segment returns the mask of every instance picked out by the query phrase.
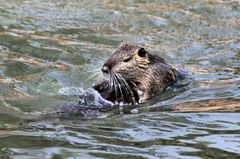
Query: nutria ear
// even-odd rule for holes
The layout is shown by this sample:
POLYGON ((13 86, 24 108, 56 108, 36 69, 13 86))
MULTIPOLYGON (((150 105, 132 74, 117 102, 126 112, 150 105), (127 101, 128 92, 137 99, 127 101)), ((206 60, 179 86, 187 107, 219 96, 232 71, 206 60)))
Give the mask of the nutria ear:
POLYGON ((146 51, 144 48, 142 48, 138 50, 138 55, 141 57, 145 57, 147 52, 146 51))

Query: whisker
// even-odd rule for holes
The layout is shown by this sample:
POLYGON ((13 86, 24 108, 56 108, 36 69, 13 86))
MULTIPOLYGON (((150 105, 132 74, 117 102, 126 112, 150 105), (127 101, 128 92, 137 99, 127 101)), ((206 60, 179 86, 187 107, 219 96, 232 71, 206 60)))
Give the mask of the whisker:
POLYGON ((117 83, 117 87, 118 87, 120 91, 120 95, 122 100, 124 99, 122 90, 121 85, 119 82, 119 80, 117 74, 115 74, 115 78, 117 83))
MULTIPOLYGON (((128 93, 132 94, 131 95, 131 99, 132 97, 134 101, 134 95, 132 90, 129 85, 123 77, 119 74, 118 73, 119 79, 120 77, 124 84, 125 89, 129 92, 128 93)), ((135 85, 135 84, 134 83, 134 85, 135 85)))
POLYGON ((83 84, 86 82, 99 74, 99 73, 100 72, 96 73, 91 76, 85 80, 84 79, 83 84))
POLYGON ((100 72, 100 69, 96 69, 94 70, 86 70, 85 72, 89 73, 93 73, 100 72))
POLYGON ((125 89, 129 92, 131 92, 131 89, 129 85, 123 77, 119 74, 118 75, 119 77, 123 83, 123 85, 127 88, 125 89))
POLYGON ((110 81, 109 79, 110 85, 109 94, 113 89, 114 83, 113 79, 114 80, 112 76, 112 74, 109 75, 110 81))
POLYGON ((131 81, 130 80, 131 84, 132 84, 136 87, 138 86, 133 82, 131 81))
POLYGON ((125 82, 122 77, 118 74, 115 75, 117 76, 120 83, 123 88, 125 93, 128 94, 129 92, 129 91, 125 83, 125 82))
POLYGON ((116 77, 115 78, 114 73, 112 77, 113 77, 113 84, 116 98, 117 100, 118 93, 117 86, 116 82, 117 84, 116 77))
POLYGON ((100 73, 98 77, 97 75, 97 83, 100 83, 101 80, 102 82, 103 78, 102 73, 100 73))

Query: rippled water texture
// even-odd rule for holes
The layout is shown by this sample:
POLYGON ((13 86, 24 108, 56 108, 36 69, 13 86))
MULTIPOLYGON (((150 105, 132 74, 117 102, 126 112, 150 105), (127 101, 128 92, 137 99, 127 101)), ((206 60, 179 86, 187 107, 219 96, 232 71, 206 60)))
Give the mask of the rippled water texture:
POLYGON ((107 0, 92 1, 35 0, 0 0, 0 143, 0 158, 82 158, 107 158, 111 159, 122 158, 138 159, 147 158, 155 159, 160 158, 172 159, 178 158, 187 159, 212 158, 221 159, 232 158, 240 158, 240 113, 181 113, 161 112, 161 106, 190 104, 194 103, 197 108, 206 104, 232 106, 240 106, 240 0, 179 0, 152 1, 138 0, 118 1, 114 2, 107 0), (100 66, 122 40, 129 41, 143 46, 151 52, 161 56, 171 63, 184 66, 191 73, 190 78, 192 82, 188 89, 182 92, 168 92, 151 100, 132 111, 125 111, 121 110, 108 113, 101 113, 96 117, 71 120, 54 120, 26 123, 22 121, 37 114, 51 111, 60 105, 77 102, 75 95, 80 93, 97 81, 100 66))

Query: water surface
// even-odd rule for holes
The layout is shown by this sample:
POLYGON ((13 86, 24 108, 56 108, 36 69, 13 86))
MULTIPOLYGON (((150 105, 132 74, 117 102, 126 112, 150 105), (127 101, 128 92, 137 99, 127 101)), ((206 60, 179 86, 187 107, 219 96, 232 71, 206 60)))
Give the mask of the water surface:
POLYGON ((0 157, 13 158, 105 158, 113 159, 120 158, 140 159, 145 158, 187 159, 214 158, 240 158, 240 113, 173 113, 159 111, 161 106, 194 102, 205 103, 205 101, 215 101, 221 103, 240 105, 240 2, 236 0, 227 1, 219 0, 148 1, 140 0, 118 1, 113 2, 108 0, 90 1, 81 1, 35 0, 29 1, 25 0, 13 1, 0 0, 0 143, 0 157), (142 105, 135 111, 116 111, 108 113, 100 113, 97 117, 85 118, 73 120, 59 120, 41 121, 33 123, 23 123, 24 119, 39 114, 51 111, 56 107, 68 103, 73 103, 77 101, 75 95, 80 93, 98 80, 98 76, 92 76, 98 73, 101 66, 114 49, 119 45, 121 41, 130 41, 136 44, 144 46, 148 51, 161 56, 171 63, 184 66, 191 73, 190 78, 192 82, 188 89, 182 92, 167 92, 161 96, 157 97, 142 105))

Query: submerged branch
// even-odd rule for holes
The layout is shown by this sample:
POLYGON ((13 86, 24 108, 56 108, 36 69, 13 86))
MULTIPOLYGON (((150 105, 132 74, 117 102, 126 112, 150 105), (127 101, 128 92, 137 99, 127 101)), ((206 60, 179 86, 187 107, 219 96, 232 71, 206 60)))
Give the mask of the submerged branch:
POLYGON ((169 111, 178 112, 240 112, 240 100, 230 99, 213 99, 211 100, 207 100, 192 102, 183 103, 172 106, 169 110, 169 111))

